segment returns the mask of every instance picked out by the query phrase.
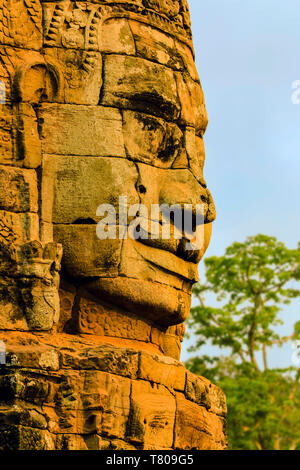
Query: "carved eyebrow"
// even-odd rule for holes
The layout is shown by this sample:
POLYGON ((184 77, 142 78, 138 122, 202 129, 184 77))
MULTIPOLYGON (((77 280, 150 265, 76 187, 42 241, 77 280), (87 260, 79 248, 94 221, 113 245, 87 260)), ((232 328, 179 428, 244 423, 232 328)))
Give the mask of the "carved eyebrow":
POLYGON ((144 91, 140 93, 135 93, 131 95, 128 95, 128 100, 130 100, 137 105, 135 109, 149 115, 150 118, 151 115, 166 118, 170 121, 174 121, 178 116, 179 112, 175 104, 168 100, 158 92, 155 90, 151 91, 144 91))

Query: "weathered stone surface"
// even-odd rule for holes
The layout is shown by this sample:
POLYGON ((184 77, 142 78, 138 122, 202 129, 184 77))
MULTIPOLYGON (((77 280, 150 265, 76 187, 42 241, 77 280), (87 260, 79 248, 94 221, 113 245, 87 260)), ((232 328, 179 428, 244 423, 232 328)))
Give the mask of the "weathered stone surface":
POLYGON ((133 442, 139 445, 145 450, 154 449, 158 450, 171 448, 173 443, 173 430, 176 410, 175 399, 167 390, 159 385, 152 385, 146 382, 134 382, 132 388, 132 396, 131 411, 128 438, 133 442))
POLYGON ((119 197, 126 197, 128 205, 139 204, 139 198, 135 186, 138 179, 138 173, 135 165, 127 160, 120 158, 113 158, 85 157, 45 155, 43 163, 43 173, 44 181, 42 182, 44 193, 48 192, 48 198, 44 197, 42 216, 45 221, 52 222, 56 224, 73 224, 83 222, 88 219, 99 221, 100 219, 96 211, 101 204, 112 204, 117 215, 119 211, 119 197), (92 174, 93 178, 88 177, 92 174))
POLYGON ((100 305, 96 298, 83 294, 83 296, 77 299, 73 309, 75 317, 74 321, 78 322, 78 332, 88 334, 92 334, 100 336, 109 336, 127 339, 136 339, 137 336, 141 342, 150 342, 151 326, 137 317, 133 315, 127 317, 125 312, 115 307, 111 307, 107 304, 100 305))
POLYGON ((185 327, 183 322, 182 324, 176 325, 168 328, 163 338, 163 344, 162 348, 166 356, 173 358, 179 361, 181 352, 181 343, 183 342, 185 331, 185 327))
POLYGON ((4 104, 0 104, 0 159, 0 163, 10 163, 14 160, 13 145, 13 116, 12 107, 4 104))
POLYGON ((190 311, 192 286, 198 279, 198 265, 210 241, 215 208, 203 174, 205 155, 203 137, 207 124, 204 96, 195 65, 187 0, 148 0, 114 1, 6 0, 0 4, 0 357, 2 363, 0 373, 0 450, 157 450, 224 449, 226 445, 224 426, 226 411, 225 399, 220 389, 205 379, 187 372, 179 361, 185 321, 190 311), (193 226, 179 235, 180 218, 190 215, 193 226), (204 217, 201 222, 195 220, 200 210, 204 217), (152 211, 154 204, 162 209, 152 211))
POLYGON ((0 450, 7 450, 11 451, 16 450, 55 450, 55 441, 53 436, 47 431, 29 427, 19 426, 6 425, 1 429, 0 438, 0 450))
POLYGON ((177 89, 175 75, 171 70, 160 65, 144 59, 117 55, 108 55, 104 61, 104 80, 101 103, 102 105, 137 110, 153 115, 163 116, 171 120, 175 119, 179 116, 180 106, 177 94, 177 89))
POLYGON ((140 113, 126 110, 128 111, 123 111, 123 126, 124 140, 127 156, 132 160, 164 168, 170 168, 173 164, 179 153, 184 151, 183 146, 183 135, 178 126, 169 123, 162 119, 140 113))
POLYGON ((17 0, 9 0, 2 4, 0 11, 1 15, 0 44, 6 44, 29 49, 40 49, 42 45, 42 40, 43 36, 42 29, 42 7, 40 2, 21 2, 17 0))
POLYGON ((89 435, 95 433, 105 436, 121 438, 125 437, 126 425, 129 416, 130 402, 130 382, 128 379, 101 372, 89 371, 84 372, 69 372, 65 373, 54 397, 54 406, 45 405, 42 410, 47 418, 49 431, 55 434, 66 433, 70 434, 89 435))
POLYGON ((143 380, 157 383, 163 385, 168 388, 173 388, 179 391, 183 391, 185 387, 186 373, 184 366, 177 362, 169 358, 161 358, 158 356, 154 356, 144 352, 141 352, 140 359, 139 373, 139 377, 143 380))
POLYGON ((201 86, 199 83, 195 82, 189 77, 178 72, 176 72, 176 79, 179 99, 181 104, 181 109, 180 122, 184 125, 194 127, 198 135, 202 136, 207 128, 208 120, 203 91, 201 86))
POLYGON ((224 434, 224 423, 223 419, 213 414, 208 412, 205 408, 197 406, 196 404, 186 400, 183 394, 177 393, 176 396, 176 402, 177 406, 176 411, 175 434, 175 449, 213 450, 223 450, 226 444, 224 434))
POLYGON ((100 345, 88 348, 89 347, 79 349, 73 348, 63 348, 61 352, 62 356, 62 365, 64 368, 75 369, 100 370, 101 371, 126 377, 135 378, 137 377, 138 369, 138 353, 133 350, 118 348, 100 343, 100 345))
POLYGON ((185 392, 186 398, 198 404, 205 406, 210 412, 221 416, 226 417, 227 413, 226 399, 221 389, 217 386, 213 384, 205 378, 197 376, 193 374, 188 371, 187 375, 185 392))
POLYGON ((41 429, 43 430, 47 429, 47 421, 45 417, 38 411, 34 409, 26 408, 22 408, 16 405, 13 409, 4 405, 5 406, 0 406, 0 426, 11 425, 24 425, 33 428, 41 429))
MULTIPOLYGON (((28 449, 43 446, 53 446, 57 449, 143 449, 186 449, 197 448, 214 450, 224 448, 225 440, 223 429, 224 420, 202 406, 186 399, 182 393, 176 393, 177 389, 183 391, 185 384, 185 369, 179 362, 164 357, 142 352, 138 355, 136 351, 99 343, 96 347, 95 337, 71 339, 70 335, 62 335, 64 347, 49 334, 40 334, 36 337, 30 333, 24 333, 22 341, 15 333, 7 334, 7 366, 6 375, 0 375, 0 426, 2 439, 0 447, 6 449, 15 438, 17 448, 21 445, 28 449), (25 425, 36 440, 21 444, 17 437, 25 425)), ((189 382, 202 381, 208 389, 213 387, 210 383, 189 373, 189 382)), ((219 391, 219 404, 222 397, 219 391)))
POLYGON ((31 170, 23 170, 11 167, 0 166, 0 209, 15 212, 38 212, 38 199, 37 176, 35 172, 31 170))
POLYGON ((101 53, 111 53, 131 55, 135 55, 136 51, 136 46, 133 34, 130 26, 128 21, 119 17, 114 19, 110 19, 105 22, 99 30, 99 45, 101 53), (114 39, 112 42, 112 37, 114 39))
POLYGON ((56 240, 64 246, 63 264, 66 271, 71 276, 83 278, 96 277, 117 277, 119 273, 119 267, 122 245, 122 240, 100 240, 96 234, 96 225, 66 225, 58 224, 54 226, 54 236, 56 240))
POLYGON ((153 321, 159 326, 168 326, 172 324, 182 323, 186 320, 189 314, 191 301, 190 294, 165 284, 156 283, 123 277, 120 276, 112 279, 104 278, 100 278, 96 281, 91 281, 87 286, 88 290, 97 295, 100 291, 103 298, 127 310, 139 315, 141 307, 143 311, 143 318, 153 321))
POLYGON ((51 64, 59 70, 61 75, 60 80, 60 94, 57 101, 69 104, 98 105, 102 84, 102 57, 100 53, 96 51, 91 51, 57 48, 52 47, 45 50, 45 59, 47 63, 51 64))
POLYGON ((23 307, 20 303, 20 298, 19 289, 16 283, 7 285, 7 283, 1 282, 0 287, 0 330, 17 330, 21 331, 28 330, 28 327, 26 319, 24 316, 24 312, 23 307))
POLYGON ((33 240, 37 240, 39 232, 38 218, 37 214, 32 213, 28 212, 24 213, 16 213, 3 210, 0 210, 0 239, 1 243, 8 244, 14 243, 21 244, 33 240))
POLYGON ((176 53, 174 39, 173 37, 151 27, 145 24, 140 23, 136 21, 130 21, 130 27, 133 33, 136 46, 137 54, 139 56, 172 68, 177 70, 181 68, 182 64, 181 57, 176 53))
POLYGON ((23 166, 29 168, 37 168, 41 163, 41 144, 39 138, 36 114, 30 103, 20 103, 16 109, 17 129, 17 134, 18 152, 17 157, 19 160, 23 160, 23 166))
POLYGON ((36 115, 32 106, 28 103, 19 103, 11 106, 0 104, 0 148, 1 150, 0 163, 4 164, 22 166, 29 168, 37 168, 41 162, 41 146, 38 134, 36 115))
POLYGON ((121 114, 119 110, 100 106, 90 107, 72 105, 44 104, 38 111, 39 120, 41 132, 41 138, 43 149, 46 154, 63 155, 104 156, 126 157, 123 143, 122 124, 121 114))
POLYGON ((197 82, 201 82, 200 81, 197 69, 195 64, 193 51, 192 50, 190 46, 180 41, 176 40, 175 41, 175 45, 177 50, 180 55, 181 60, 183 61, 184 67, 192 79, 193 80, 197 82))

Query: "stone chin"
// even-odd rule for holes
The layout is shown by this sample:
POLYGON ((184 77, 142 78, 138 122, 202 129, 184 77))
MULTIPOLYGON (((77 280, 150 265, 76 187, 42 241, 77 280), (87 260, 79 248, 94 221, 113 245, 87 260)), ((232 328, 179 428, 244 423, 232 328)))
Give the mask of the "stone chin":
POLYGON ((161 284, 150 281, 142 281, 135 279, 122 277, 118 277, 113 279, 105 278, 100 278, 89 283, 85 286, 88 291, 99 298, 112 303, 131 313, 133 313, 146 320, 149 320, 160 326, 166 327, 182 323, 188 318, 191 301, 191 293, 185 292, 166 285, 161 284))
POLYGON ((78 227, 65 238, 58 237, 64 246, 63 270, 65 275, 80 280, 80 286, 98 298, 100 303, 104 301, 119 307, 144 319, 149 320, 160 326, 166 327, 183 323, 187 318, 189 314, 191 303, 192 285, 199 281, 198 272, 198 265, 209 244, 212 231, 212 223, 204 225, 204 240, 202 249, 197 253, 197 262, 187 261, 168 251, 152 247, 131 239, 123 240, 117 240, 97 241, 95 250, 92 255, 91 245, 87 256, 92 262, 92 266, 82 263, 82 257, 75 256, 74 249, 82 244, 87 227, 78 227))

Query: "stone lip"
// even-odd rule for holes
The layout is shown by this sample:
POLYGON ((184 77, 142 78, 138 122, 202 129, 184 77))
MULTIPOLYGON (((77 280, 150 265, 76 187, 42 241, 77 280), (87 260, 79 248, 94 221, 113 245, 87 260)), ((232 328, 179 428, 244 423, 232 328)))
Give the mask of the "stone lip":
POLYGON ((123 449, 189 450, 193 449, 222 450, 226 449, 225 423, 226 403, 223 392, 210 382, 187 371, 182 363, 168 357, 117 345, 105 344, 98 338, 84 335, 76 336, 64 334, 24 333, 7 332, 2 335, 6 345, 7 357, 6 365, 0 367, 0 448, 35 449, 123 449), (68 442, 63 448, 62 441, 68 442))

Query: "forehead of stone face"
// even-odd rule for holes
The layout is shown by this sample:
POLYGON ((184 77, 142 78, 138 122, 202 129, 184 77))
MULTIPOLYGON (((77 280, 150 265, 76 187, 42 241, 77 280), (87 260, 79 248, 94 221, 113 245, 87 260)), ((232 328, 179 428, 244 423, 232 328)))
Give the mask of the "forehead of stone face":
POLYGON ((99 30, 99 41, 100 49, 103 55, 103 82, 101 104, 138 111, 163 118, 168 121, 175 122, 182 126, 190 126, 195 128, 198 134, 203 134, 207 124, 207 118, 203 93, 198 74, 195 66, 193 54, 190 44, 179 37, 166 33, 152 25, 131 19, 119 18, 110 18, 103 23, 99 30))

